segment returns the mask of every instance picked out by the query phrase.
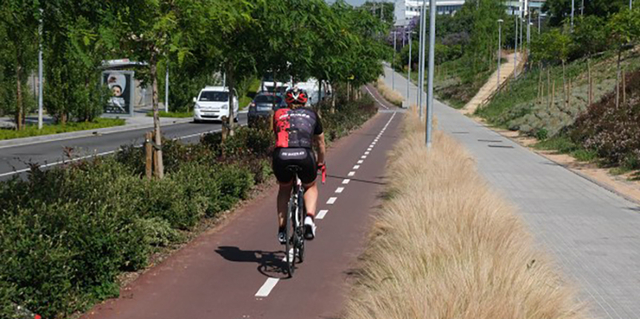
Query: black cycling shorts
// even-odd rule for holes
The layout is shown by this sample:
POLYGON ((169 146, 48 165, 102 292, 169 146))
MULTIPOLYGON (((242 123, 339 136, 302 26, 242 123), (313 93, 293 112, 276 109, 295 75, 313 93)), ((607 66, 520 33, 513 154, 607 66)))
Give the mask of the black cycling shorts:
POLYGON ((315 156, 311 149, 303 148, 279 148, 273 151, 273 171, 278 181, 282 183, 287 183, 292 181, 294 177, 294 173, 288 167, 298 167, 297 175, 304 184, 309 184, 316 180, 317 174, 317 168, 315 156))

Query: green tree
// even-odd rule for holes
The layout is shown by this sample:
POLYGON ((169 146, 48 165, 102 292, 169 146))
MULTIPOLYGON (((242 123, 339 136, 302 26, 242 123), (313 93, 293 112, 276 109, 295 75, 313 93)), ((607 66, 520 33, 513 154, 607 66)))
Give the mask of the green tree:
MULTIPOLYGON (((258 21, 252 16, 257 8, 264 8, 266 1, 232 0, 212 0, 210 4, 210 20, 213 24, 209 30, 207 36, 215 47, 211 49, 216 52, 226 76, 226 80, 229 92, 233 93, 237 84, 244 78, 255 75, 256 71, 256 51, 254 53, 255 29, 259 27, 258 21)), ((234 123, 236 116, 233 109, 233 94, 229 94, 229 117, 228 121, 230 135, 234 135, 234 123)), ((275 16, 271 19, 277 20, 286 16, 275 16)))
POLYGON ((5 36, 3 43, 3 47, 4 55, 11 61, 11 65, 7 67, 8 71, 12 73, 12 77, 15 82, 15 107, 10 111, 14 116, 17 130, 23 129, 26 114, 24 98, 24 84, 35 63, 38 45, 38 38, 39 15, 40 2, 37 0, 3 0, 0 12, 0 26, 5 36))
POLYGON ((618 47, 617 70, 616 99, 616 107, 619 107, 619 97, 620 91, 619 87, 621 72, 621 59, 622 53, 628 46, 637 42, 640 37, 640 8, 636 8, 633 10, 623 10, 613 16, 609 21, 607 25, 612 43, 614 45, 618 47))
POLYGON ((112 43, 113 33, 110 21, 113 17, 114 8, 108 2, 98 2, 87 0, 59 0, 43 2, 44 39, 45 53, 45 106, 49 114, 53 115, 60 123, 64 124, 69 120, 91 121, 100 115, 108 94, 100 86, 100 69, 102 61, 117 44, 112 43))
MULTIPOLYGON (((616 13, 624 8, 628 8, 628 0, 590 0, 585 2, 584 15, 595 15, 603 18, 616 13)), ((565 19, 569 18, 571 13, 571 0, 547 0, 544 4, 542 10, 549 15, 549 21, 552 26, 561 26, 565 19)), ((580 13, 578 1, 575 1, 574 6, 574 18, 580 13)))

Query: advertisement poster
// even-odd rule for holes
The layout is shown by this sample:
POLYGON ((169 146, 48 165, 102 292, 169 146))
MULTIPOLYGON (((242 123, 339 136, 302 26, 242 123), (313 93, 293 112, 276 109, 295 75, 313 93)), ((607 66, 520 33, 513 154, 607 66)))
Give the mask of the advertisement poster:
POLYGON ((134 93, 134 75, 133 71, 104 71, 102 75, 102 83, 108 87, 112 94, 104 110, 104 114, 112 114, 133 115, 133 107, 132 102, 134 99, 133 95, 134 93))

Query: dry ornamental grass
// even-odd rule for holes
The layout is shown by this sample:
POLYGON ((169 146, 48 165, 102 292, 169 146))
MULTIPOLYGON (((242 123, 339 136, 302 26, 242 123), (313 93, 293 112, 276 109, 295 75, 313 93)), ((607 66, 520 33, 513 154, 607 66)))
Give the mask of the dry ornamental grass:
POLYGON ((382 78, 379 78, 375 85, 378 90, 383 97, 388 101, 392 103, 397 106, 401 107, 404 100, 404 98, 399 92, 394 90, 388 86, 386 84, 382 78))
POLYGON ((478 173, 473 160, 454 139, 436 130, 432 149, 429 153, 424 146, 424 126, 413 112, 404 119, 404 135, 390 156, 388 167, 390 182, 388 187, 389 197, 375 223, 368 246, 364 254, 362 268, 348 303, 346 319, 371 318, 397 319, 424 318, 512 319, 521 318, 585 318, 584 307, 576 303, 574 290, 560 277, 554 265, 545 254, 535 248, 532 238, 512 207, 492 191, 478 173))

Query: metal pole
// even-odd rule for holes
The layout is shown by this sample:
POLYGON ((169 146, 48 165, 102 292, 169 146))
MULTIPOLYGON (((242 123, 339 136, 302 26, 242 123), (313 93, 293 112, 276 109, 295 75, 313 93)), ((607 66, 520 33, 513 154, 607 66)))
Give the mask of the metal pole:
POLYGON ((411 74, 412 54, 412 31, 410 30, 409 29, 408 34, 409 48, 408 67, 407 86, 407 101, 411 100, 410 99, 410 92, 411 74))
POLYGON ((571 25, 571 32, 573 32, 574 20, 574 4, 575 0, 571 0, 571 23, 570 21, 571 25))
POLYGON ((38 125, 38 129, 43 129, 43 56, 42 45, 43 21, 42 19, 43 9, 40 9, 39 41, 38 65, 38 125))
POLYGON ((581 16, 583 16, 584 12, 584 0, 582 0, 581 9, 581 16))
POLYGON ((425 32, 424 29, 426 10, 426 0, 423 0, 421 9, 420 20, 419 53, 418 79, 417 99, 417 103, 419 111, 419 115, 422 120, 423 114, 422 98, 423 96, 424 66, 423 62, 424 58, 424 36, 425 32))
POLYGON ((426 135, 426 143, 428 150, 432 145, 432 124, 434 103, 433 88, 433 82, 435 67, 434 68, 435 60, 435 48, 436 26, 436 13, 437 8, 435 0, 430 0, 430 36, 429 59, 427 105, 427 112, 426 135))
POLYGON ((538 13, 538 34, 542 33, 541 32, 541 11, 539 8, 538 13))
POLYGON ((392 69, 392 89, 395 90, 395 71, 393 68, 393 64, 395 63, 396 49, 396 33, 397 33, 394 29, 393 33, 394 37, 393 35, 394 48, 392 64, 391 63, 392 69))
POLYGON ((165 77, 165 112, 169 113, 169 61, 167 58, 165 77))
POLYGON ((515 20, 515 46, 514 69, 514 78, 517 78, 517 71, 518 51, 518 18, 516 15, 515 20))
POLYGON ((527 58, 529 58, 530 52, 530 46, 531 34, 530 34, 532 22, 531 24, 531 13, 530 8, 527 8, 527 58))
MULTIPOLYGON (((427 32, 426 28, 427 20, 427 9, 426 0, 423 3, 424 10, 423 11, 424 15, 422 29, 423 38, 422 42, 421 53, 422 62, 421 69, 422 72, 420 90, 419 89, 420 95, 420 99, 421 119, 426 114, 425 87, 425 75, 427 59, 427 51, 426 44, 428 40, 427 37, 427 32)), ((433 0, 429 0, 430 2, 433 0)))
POLYGON ((498 53, 497 72, 497 88, 501 87, 500 86, 500 78, 501 58, 501 27, 503 20, 501 19, 498 20, 499 28, 499 34, 498 49, 498 53))

